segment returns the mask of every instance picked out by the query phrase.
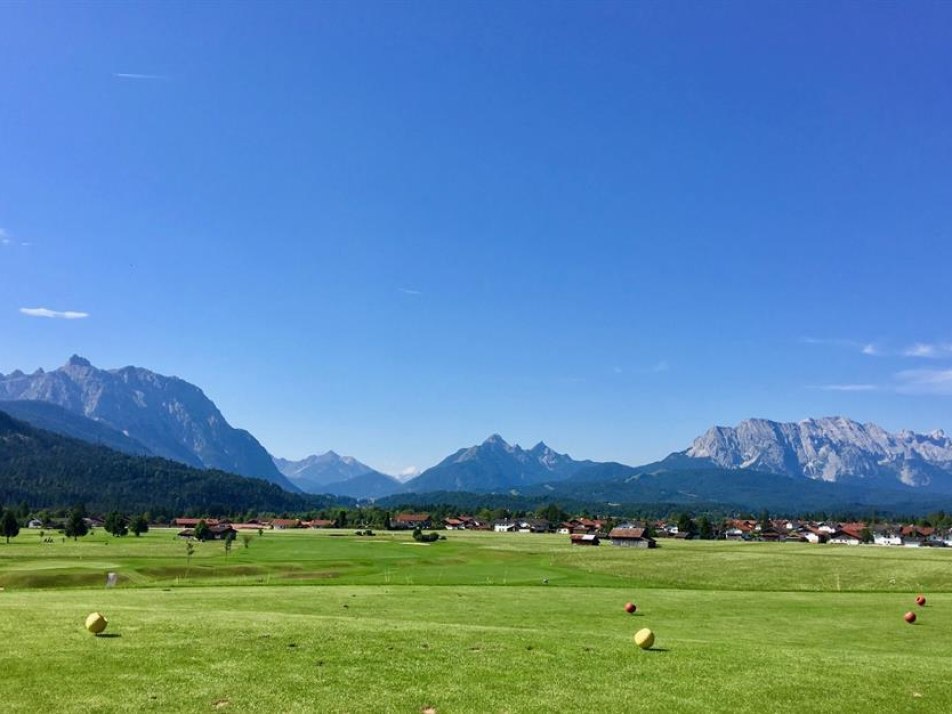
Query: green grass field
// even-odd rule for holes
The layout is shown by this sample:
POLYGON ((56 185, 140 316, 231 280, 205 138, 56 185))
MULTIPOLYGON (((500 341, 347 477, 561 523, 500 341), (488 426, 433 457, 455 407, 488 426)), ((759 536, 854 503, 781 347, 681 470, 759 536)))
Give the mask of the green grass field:
POLYGON ((655 551, 570 546, 567 537, 450 532, 444 542, 418 546, 405 534, 380 534, 372 539, 314 531, 267 532, 244 548, 238 540, 227 557, 222 543, 197 544, 191 563, 171 531, 157 530, 142 538, 114 539, 100 532, 77 542, 47 544, 26 529, 8 545, 0 545, 0 700, 8 711, 107 712, 424 712, 559 712, 584 709, 599 712, 952 711, 952 550, 666 541, 655 551), (94 637, 82 628, 86 614, 99 610, 109 618, 108 636, 94 637), (657 632, 654 650, 635 648, 631 635, 644 626, 657 632), (117 588, 104 588, 107 571, 121 574, 117 588), (916 609, 920 621, 908 626, 901 617, 916 609), (639 605, 633 617, 621 609, 629 599, 639 605), (928 595, 926 608, 914 605, 916 592, 928 595))

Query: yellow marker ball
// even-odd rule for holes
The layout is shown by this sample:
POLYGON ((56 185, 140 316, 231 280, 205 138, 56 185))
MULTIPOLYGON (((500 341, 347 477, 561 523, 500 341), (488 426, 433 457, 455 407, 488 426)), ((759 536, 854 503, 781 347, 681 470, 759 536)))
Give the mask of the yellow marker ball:
POLYGON ((634 635, 634 641, 636 645, 642 649, 649 649, 654 645, 655 635, 649 628, 643 628, 634 635))
POLYGON ((85 621, 85 626, 87 630, 94 634, 98 634, 104 631, 107 625, 107 620, 103 615, 97 612, 89 614, 85 621))

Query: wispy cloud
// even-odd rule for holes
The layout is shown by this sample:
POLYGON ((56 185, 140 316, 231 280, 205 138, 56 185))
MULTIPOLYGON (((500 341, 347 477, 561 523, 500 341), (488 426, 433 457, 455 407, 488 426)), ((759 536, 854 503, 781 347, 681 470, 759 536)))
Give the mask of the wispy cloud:
POLYGON ((865 384, 860 383, 856 384, 833 384, 819 385, 812 388, 825 391, 852 392, 859 392, 878 391, 880 387, 874 384, 865 384))
POLYGON ((801 343, 815 345, 822 345, 840 347, 855 350, 865 355, 872 356, 878 356, 884 354, 878 346, 873 343, 844 338, 820 338, 807 336, 799 339, 801 343))
POLYGON ((401 287, 397 289, 400 292, 407 295, 418 296, 422 295, 422 291, 409 288, 401 287))
POLYGON ((929 358, 934 359, 952 356, 952 344, 944 343, 929 343, 917 342, 904 349, 901 354, 905 357, 929 358))
POLYGON ((166 75, 131 73, 113 73, 113 77, 132 80, 166 80, 170 78, 166 75))
POLYGON ((905 370, 895 374, 899 383, 895 391, 905 394, 952 396, 952 369, 939 370, 927 369, 905 370))
POLYGON ((46 308, 41 307, 37 308, 20 308, 20 313, 30 317, 37 317, 63 319, 71 320, 88 318, 89 314, 85 312, 73 311, 58 311, 46 308))
POLYGON ((32 243, 20 241, 3 228, 0 228, 0 246, 13 246, 18 245, 26 247, 31 245, 32 243))
POLYGON ((402 469, 397 473, 396 478, 401 481, 406 481, 419 475, 421 472, 417 466, 411 465, 402 469))

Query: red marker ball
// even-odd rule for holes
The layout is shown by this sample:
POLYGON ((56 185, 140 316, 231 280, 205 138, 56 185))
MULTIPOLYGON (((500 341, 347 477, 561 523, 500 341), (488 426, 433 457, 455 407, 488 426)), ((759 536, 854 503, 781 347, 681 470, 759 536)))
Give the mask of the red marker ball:
POLYGON ((905 621, 911 624, 916 622, 917 617, 915 613, 909 610, 904 616, 905 621))
POLYGON ((924 606, 926 603, 926 599, 924 596, 920 595, 916 597, 916 603, 920 606, 924 606))
POLYGON ((631 614, 635 613, 635 612, 637 608, 635 604, 630 602, 628 602, 624 607, 624 608, 626 612, 631 614))

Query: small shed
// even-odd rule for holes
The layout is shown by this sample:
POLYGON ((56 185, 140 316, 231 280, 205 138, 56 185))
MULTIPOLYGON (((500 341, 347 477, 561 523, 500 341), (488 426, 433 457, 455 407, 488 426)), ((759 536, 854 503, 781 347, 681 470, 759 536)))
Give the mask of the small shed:
POLYGON ((612 544, 617 546, 641 548, 655 548, 657 545, 655 539, 647 535, 644 528, 614 528, 609 534, 612 544))
POLYGON ((594 534, 570 534, 570 540, 573 545, 577 545, 596 546, 600 545, 600 540, 598 536, 594 534))

